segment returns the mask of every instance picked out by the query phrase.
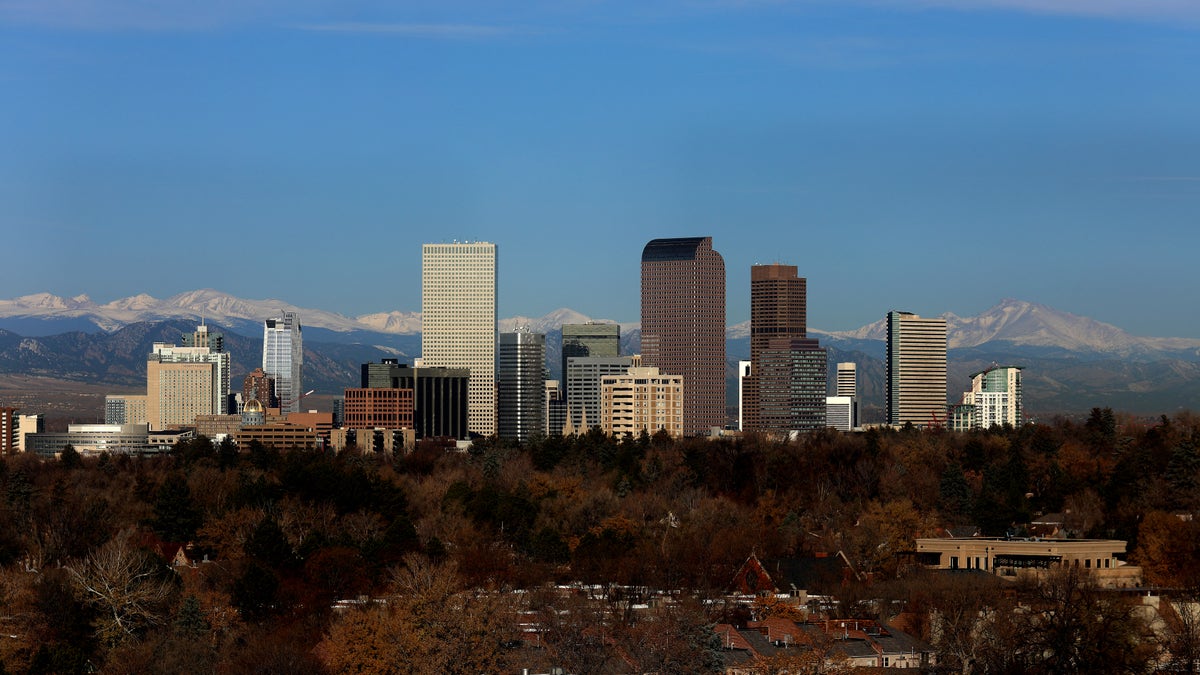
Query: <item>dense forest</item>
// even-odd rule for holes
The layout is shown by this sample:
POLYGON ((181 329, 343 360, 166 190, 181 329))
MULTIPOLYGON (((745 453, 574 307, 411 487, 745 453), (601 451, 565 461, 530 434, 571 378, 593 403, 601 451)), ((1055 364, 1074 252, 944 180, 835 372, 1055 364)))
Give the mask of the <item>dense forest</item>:
MULTIPOLYGON (((1125 539, 1148 585, 1190 591, 1200 582, 1200 523, 1185 516, 1200 508, 1200 417, 1184 413, 1146 425, 1097 408, 1083 424, 1064 421, 963 434, 915 429, 812 434, 790 443, 763 438, 674 440, 661 435, 615 440, 598 433, 540 439, 521 445, 485 438, 464 454, 426 443, 404 456, 277 451, 194 439, 161 457, 80 456, 68 447, 56 461, 9 455, 0 467, 0 660, 7 673, 511 672, 513 668, 569 663, 571 672, 590 672, 588 666, 638 654, 640 671, 701 672, 715 668, 711 624, 735 620, 704 600, 723 597, 747 556, 784 559, 843 552, 861 578, 839 588, 841 612, 881 612, 854 602, 886 594, 888 612, 918 611, 933 601, 934 584, 896 581, 902 555, 919 538, 956 526, 975 525, 982 534, 1017 534, 1040 513, 1063 512, 1068 536, 1125 539), (648 619, 580 603, 567 612, 554 584, 679 592, 648 619), (532 647, 516 627, 535 620, 544 630, 532 647), (603 626, 605 640, 584 639, 603 626)), ((954 664, 953 646, 941 641, 942 662, 954 664)))

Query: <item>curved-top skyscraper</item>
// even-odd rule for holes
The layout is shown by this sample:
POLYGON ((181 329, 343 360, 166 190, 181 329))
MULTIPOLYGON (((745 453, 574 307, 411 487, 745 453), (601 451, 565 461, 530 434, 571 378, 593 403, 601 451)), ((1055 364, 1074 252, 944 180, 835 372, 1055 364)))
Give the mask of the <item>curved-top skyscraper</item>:
POLYGON ((726 423, 725 396, 725 268, 722 256, 712 248, 712 237, 653 239, 644 248, 641 260, 641 344, 643 365, 659 368, 662 374, 683 375, 683 430, 686 435, 707 435, 713 427, 724 427, 726 423))

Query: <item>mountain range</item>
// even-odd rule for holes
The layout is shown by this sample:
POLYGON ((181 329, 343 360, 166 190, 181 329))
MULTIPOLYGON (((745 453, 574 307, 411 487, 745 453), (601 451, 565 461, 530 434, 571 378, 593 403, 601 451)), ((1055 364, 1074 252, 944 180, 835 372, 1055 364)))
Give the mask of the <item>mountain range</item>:
MULTIPOLYGON (((162 300, 143 294, 98 305, 83 295, 65 299, 45 292, 0 301, 0 374, 27 375, 128 387, 144 382, 145 358, 153 341, 170 341, 202 320, 226 333, 236 376, 257 364, 261 348, 262 320, 286 310, 298 312, 305 330, 307 384, 329 394, 357 383, 358 364, 388 356, 409 360, 420 354, 420 312, 391 311, 351 317, 329 311, 299 307, 277 299, 248 300, 207 289, 182 293, 162 300)), ((1200 339, 1139 337, 1114 326, 1035 303, 1006 299, 974 318, 947 313, 949 352, 949 391, 952 399, 969 385, 969 374, 996 362, 1023 366, 1026 409, 1035 414, 1074 413, 1099 405, 1140 413, 1167 413, 1179 408, 1200 409, 1200 339)), ((854 361, 859 364, 861 400, 868 420, 882 409, 886 323, 882 320, 851 331, 809 331, 829 349, 829 362, 854 361)), ((524 326, 547 335, 547 364, 553 378, 560 376, 561 324, 586 322, 594 319, 565 307, 542 317, 512 317, 499 320, 501 332, 524 326)), ((730 397, 736 390, 735 365, 749 354, 749 321, 727 327, 727 369, 730 397)), ((622 353, 636 353, 640 347, 640 331, 637 323, 622 324, 622 353)))

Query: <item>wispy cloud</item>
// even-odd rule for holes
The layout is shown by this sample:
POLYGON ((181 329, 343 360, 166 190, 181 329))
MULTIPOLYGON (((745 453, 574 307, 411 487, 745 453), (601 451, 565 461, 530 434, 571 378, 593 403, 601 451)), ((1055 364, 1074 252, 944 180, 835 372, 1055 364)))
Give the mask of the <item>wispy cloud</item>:
POLYGON ((1012 11, 1036 14, 1093 17, 1131 20, 1200 21, 1200 1, 1194 0, 685 0, 683 5, 694 8, 718 9, 724 11, 733 10, 774 8, 779 9, 799 9, 806 6, 847 4, 919 11, 932 9, 962 11, 1012 11))
MULTIPOLYGON (((107 31, 115 30, 160 31, 203 30, 257 20, 270 15, 282 7, 276 0, 213 0, 209 2, 187 2, 183 0, 0 0, 0 23, 40 26, 66 30, 107 31)), ((314 4, 301 1, 298 6, 314 4)))
POLYGON ((322 32, 349 33, 388 34, 435 39, 471 39, 497 37, 507 35, 533 33, 530 29, 508 26, 454 23, 381 23, 359 22, 336 22, 332 23, 300 25, 295 27, 301 30, 322 32))
POLYGON ((116 30, 161 31, 207 30, 249 24, 288 26, 314 31, 354 33, 383 33, 432 38, 482 38, 539 32, 531 29, 504 25, 503 21, 489 23, 488 8, 479 6, 469 0, 458 2, 451 0, 438 5, 440 17, 424 22, 405 21, 408 10, 429 17, 429 8, 421 1, 386 2, 375 0, 347 3, 335 0, 132 0, 0 0, 0 24, 40 26, 69 30, 112 31, 116 30), (354 15, 354 20, 339 20, 354 15))
POLYGON ((932 8, 962 10, 1012 10, 1038 14, 1068 15, 1125 19, 1180 20, 1200 21, 1200 3, 1195 0, 859 0, 872 5, 926 9, 932 8))

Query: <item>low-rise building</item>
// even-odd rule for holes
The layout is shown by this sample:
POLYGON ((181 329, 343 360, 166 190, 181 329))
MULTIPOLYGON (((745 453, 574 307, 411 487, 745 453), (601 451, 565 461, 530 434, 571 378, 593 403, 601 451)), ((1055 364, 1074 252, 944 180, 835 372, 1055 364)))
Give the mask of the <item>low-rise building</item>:
POLYGON ((1089 570, 1103 587, 1133 587, 1141 584, 1141 568, 1126 563, 1116 556, 1126 553, 1126 542, 1119 540, 980 537, 916 539, 916 561, 929 568, 951 570, 980 570, 1004 577, 1017 578, 1031 575, 1038 576, 1054 568, 1069 566, 1089 570))
POLYGON ((106 452, 113 454, 141 454, 155 450, 149 443, 148 425, 144 424, 111 425, 107 424, 73 424, 68 426, 68 432, 45 432, 28 434, 25 438, 26 450, 44 457, 55 457, 69 444, 81 455, 96 455, 106 452))

